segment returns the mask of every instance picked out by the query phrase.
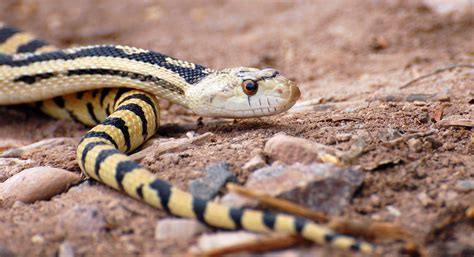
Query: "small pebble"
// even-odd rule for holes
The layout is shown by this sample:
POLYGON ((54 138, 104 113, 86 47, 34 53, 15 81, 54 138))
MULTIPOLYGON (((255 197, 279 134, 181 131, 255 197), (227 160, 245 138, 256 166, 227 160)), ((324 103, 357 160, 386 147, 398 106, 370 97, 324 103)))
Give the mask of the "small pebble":
POLYGON ((370 198, 370 200, 373 206, 378 207, 381 205, 381 198, 377 195, 371 195, 370 198))
POLYGON ((285 163, 289 164, 298 163, 302 163, 307 164, 321 161, 320 157, 328 154, 335 155, 336 150, 334 148, 321 144, 306 139, 295 137, 289 136, 281 134, 277 134, 271 138, 267 141, 264 148, 264 153, 271 158, 270 159, 274 161, 278 160, 285 163))
POLYGON ((389 213, 396 217, 401 216, 401 212, 396 208, 390 205, 386 207, 389 213))
POLYGON ((183 240, 190 239, 197 235, 202 234, 210 230, 204 225, 196 220, 188 219, 166 218, 158 221, 155 230, 155 240, 183 240))
POLYGON ((433 204, 434 203, 433 199, 430 198, 426 193, 427 192, 422 192, 417 195, 417 198, 424 207, 426 207, 433 204))
POLYGON ((38 234, 34 235, 31 239, 31 242, 35 244, 41 244, 45 243, 45 238, 42 236, 38 234))
POLYGON ((257 169, 265 167, 267 165, 262 155, 261 154, 257 154, 248 161, 242 166, 242 169, 249 171, 253 171, 257 169))
POLYGON ((457 182, 455 186, 456 189, 462 192, 468 192, 472 190, 474 190, 474 179, 465 179, 467 180, 463 180, 457 181, 457 182))
POLYGON ((416 152, 420 152, 422 150, 423 146, 423 144, 421 140, 412 138, 413 139, 411 139, 407 141, 408 147, 409 147, 411 151, 416 152))
POLYGON ((200 135, 194 131, 190 131, 186 133, 186 137, 190 139, 192 139, 200 135))
POLYGON ((12 204, 16 201, 21 201, 27 203, 31 203, 40 200, 46 200, 67 190, 72 185, 79 182, 81 179, 80 175, 66 170, 48 167, 36 167, 34 168, 26 169, 8 179, 3 183, 0 184, 0 198, 1 198, 12 204))
POLYGON ((337 141, 342 142, 349 141, 351 139, 352 135, 349 133, 339 133, 341 134, 336 134, 335 137, 337 141))
POLYGON ((243 148, 244 147, 240 144, 230 144, 230 146, 228 146, 232 149, 238 150, 243 148))
POLYGON ((325 143, 329 145, 332 145, 336 143, 336 138, 333 136, 329 136, 326 138, 326 142, 325 143))
POLYGON ((58 256, 59 257, 74 257, 74 251, 71 244, 70 245, 69 241, 63 241, 59 247, 58 256))

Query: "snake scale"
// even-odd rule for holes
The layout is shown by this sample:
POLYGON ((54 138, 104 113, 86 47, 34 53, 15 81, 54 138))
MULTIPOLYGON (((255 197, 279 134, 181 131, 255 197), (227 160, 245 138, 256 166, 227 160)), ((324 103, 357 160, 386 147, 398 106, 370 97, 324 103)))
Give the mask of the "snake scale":
POLYGON ((102 45, 71 48, 61 50, 12 27, 0 24, 0 105, 31 103, 50 116, 60 119, 71 119, 93 127, 81 140, 77 148, 77 158, 80 168, 90 177, 115 189, 123 191, 130 196, 176 216, 194 218, 210 226, 226 229, 242 229, 259 232, 279 231, 298 235, 318 243, 330 245, 336 248, 369 253, 374 251, 373 245, 336 233, 324 226, 299 217, 241 208, 232 208, 198 198, 167 183, 133 161, 127 155, 156 133, 159 123, 159 109, 157 96, 190 109, 198 115, 212 117, 241 118, 273 115, 289 109, 301 95, 298 86, 272 69, 258 69, 242 67, 219 70, 213 70, 197 64, 177 59, 155 52, 128 46, 102 45))

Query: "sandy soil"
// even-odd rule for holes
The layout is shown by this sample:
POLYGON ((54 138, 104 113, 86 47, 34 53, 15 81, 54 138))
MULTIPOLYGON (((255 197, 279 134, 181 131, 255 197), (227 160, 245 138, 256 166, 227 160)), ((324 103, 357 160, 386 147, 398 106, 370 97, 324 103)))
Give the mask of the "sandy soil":
MULTIPOLYGON (((143 159, 142 164, 162 177, 183 188, 209 164, 226 160, 243 182, 246 175, 241 172, 242 165, 276 133, 282 132, 346 150, 353 144, 353 140, 342 142, 335 140, 338 134, 364 135, 372 140, 363 155, 353 161, 354 166, 367 167, 385 161, 385 165, 367 171, 363 186, 344 213, 344 217, 364 217, 401 224, 438 256, 467 256, 474 251, 474 232, 472 224, 461 220, 443 228, 431 239, 427 239, 429 232, 441 223, 446 215, 456 216, 474 202, 474 190, 464 192, 454 189, 458 180, 474 179, 474 152, 472 127, 439 125, 434 118, 437 111, 444 107, 443 119, 473 119, 474 69, 458 68, 437 74, 405 88, 399 88, 413 78, 453 64, 474 63, 474 11, 449 15, 439 15, 418 1, 364 1, 360 0, 314 1, 136 1, 90 0, 76 1, 2 0, 0 4, 0 20, 33 32, 52 43, 61 46, 107 43, 130 45, 157 50, 175 57, 217 68, 238 66, 272 67, 299 83, 302 93, 302 101, 316 99, 320 102, 305 111, 284 114, 274 117, 213 124, 211 119, 203 119, 204 125, 193 129, 198 133, 213 132, 217 137, 203 145, 195 146, 176 155, 167 155, 143 159), (433 134, 421 138, 423 145, 418 152, 410 150, 406 143, 388 144, 381 139, 391 129, 407 134, 436 130, 433 134), (417 196, 425 194, 433 201, 424 207, 417 196), (238 143, 241 148, 230 146, 238 143)), ((85 182, 50 200, 0 209, 0 246, 6 247, 21 256, 56 256, 60 243, 66 240, 70 242, 77 256, 153 256, 182 255, 193 241, 157 243, 154 238, 155 220, 166 215, 101 185, 85 182), (74 226, 64 225, 64 220, 73 221, 81 225, 81 215, 69 212, 77 206, 97 209, 107 223, 106 228, 97 233, 77 234, 74 226)), ((2 148, 16 147, 53 137, 80 137, 88 128, 66 121, 56 121, 28 108, 4 108, 0 109, 0 141, 2 148)), ((75 158, 74 144, 62 144, 35 152, 27 156, 34 164, 0 166, 2 180, 28 166, 52 166, 80 173, 75 158)), ((197 118, 173 106, 163 112, 164 127, 157 137, 184 137, 188 127, 197 125, 197 118)), ((387 248, 386 256, 399 256, 400 242, 389 241, 380 243, 387 248)), ((316 246, 305 246, 294 249, 313 247, 322 256, 335 254, 316 246)))

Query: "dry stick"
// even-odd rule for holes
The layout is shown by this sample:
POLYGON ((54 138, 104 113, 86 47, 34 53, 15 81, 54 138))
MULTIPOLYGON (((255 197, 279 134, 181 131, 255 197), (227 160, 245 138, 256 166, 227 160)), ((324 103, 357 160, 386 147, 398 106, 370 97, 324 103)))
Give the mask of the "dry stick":
POLYGON ((230 183, 227 184, 227 188, 230 192, 234 192, 238 194, 258 201, 264 205, 275 208, 280 209, 292 214, 310 219, 317 222, 327 222, 328 219, 324 213, 318 212, 313 211, 294 203, 284 200, 269 196, 262 193, 257 192, 235 184, 230 183))
POLYGON ((411 80, 407 83, 399 87, 399 89, 401 89, 406 88, 422 79, 432 76, 439 73, 451 70, 455 68, 473 68, 474 70, 474 64, 453 64, 455 65, 450 65, 446 67, 437 69, 434 71, 430 73, 423 75, 411 80))
MULTIPOLYGON (((406 240, 410 238, 408 231, 397 225, 391 223, 383 222, 355 221, 351 221, 343 219, 335 219, 329 220, 324 213, 315 212, 299 205, 290 202, 285 200, 279 199, 260 193, 256 192, 244 187, 235 184, 227 183, 227 188, 230 192, 234 192, 249 198, 260 201, 262 204, 282 210, 291 214, 301 216, 316 221, 324 222, 329 221, 328 227, 339 233, 362 236, 366 238, 381 239, 399 239, 406 240)), ((413 245, 417 247, 413 248, 421 251, 421 256, 426 256, 423 252, 424 250, 416 244, 410 241, 408 245, 413 245)), ((246 248, 240 247, 238 245, 234 247, 241 250, 246 248)), ((268 245, 269 249, 278 245, 268 245)), ((259 241, 265 246, 264 241, 259 241)))

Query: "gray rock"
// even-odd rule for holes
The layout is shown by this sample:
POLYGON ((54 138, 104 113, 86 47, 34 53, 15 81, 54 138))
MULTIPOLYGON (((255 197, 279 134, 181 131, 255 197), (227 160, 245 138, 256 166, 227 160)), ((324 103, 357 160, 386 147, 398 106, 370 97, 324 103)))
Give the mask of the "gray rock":
POLYGON ((67 210, 59 216, 57 226, 57 230, 65 233, 68 235, 84 235, 97 234, 103 230, 107 227, 107 223, 103 214, 97 207, 88 205, 79 205, 67 210))
POLYGON ((273 196, 289 200, 307 207, 313 210, 325 212, 331 215, 338 215, 349 203, 355 191, 363 183, 363 172, 350 168, 343 168, 327 164, 313 164, 309 165, 297 164, 286 166, 281 165, 264 168, 257 170, 249 177, 245 186, 251 189, 273 196))
POLYGON ((58 256, 59 257, 74 257, 74 251, 71 244, 70 245, 69 241, 63 241, 59 247, 58 256))
POLYGON ((228 163, 218 163, 216 164, 212 164, 207 167, 204 172, 204 176, 200 178, 195 179, 191 181, 188 186, 189 191, 195 196, 200 197, 198 198, 209 200, 216 196, 221 188, 228 182, 237 180, 235 176, 230 170, 228 163))
POLYGON ((14 252, 9 249, 5 247, 0 245, 0 257, 15 257, 17 256, 14 252))
POLYGON ((407 96, 405 100, 408 102, 423 101, 425 102, 430 100, 434 98, 437 95, 435 94, 411 94, 407 96))
POLYGON ((166 218, 158 221, 155 230, 155 240, 171 240, 186 239, 190 239, 197 235, 205 233, 210 230, 206 226, 196 220, 188 219, 170 218, 166 218))

